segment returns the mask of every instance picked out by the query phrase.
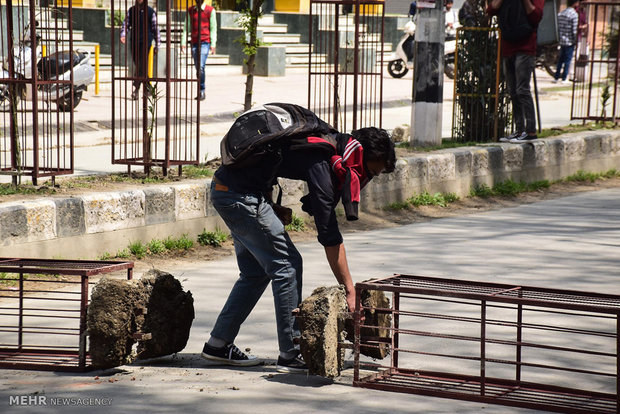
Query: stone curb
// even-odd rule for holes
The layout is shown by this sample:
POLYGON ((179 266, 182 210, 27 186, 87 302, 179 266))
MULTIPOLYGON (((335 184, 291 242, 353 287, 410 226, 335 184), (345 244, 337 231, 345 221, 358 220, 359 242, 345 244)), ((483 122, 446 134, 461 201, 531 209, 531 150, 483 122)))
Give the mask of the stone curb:
MULTIPOLYGON (((404 200, 422 192, 452 192, 465 197, 472 188, 483 184, 490 186, 509 179, 516 181, 557 180, 581 170, 592 172, 603 172, 613 168, 620 169, 620 131, 597 131, 572 134, 554 139, 546 139, 522 145, 506 144, 450 149, 399 159, 393 174, 378 176, 364 191, 361 208, 366 211, 377 210, 391 203, 404 200)), ((152 234, 164 229, 195 230, 196 235, 204 229, 215 228, 217 214, 209 202, 210 178, 181 184, 159 185, 137 190, 88 194, 78 197, 45 199, 0 203, 0 246, 31 247, 25 251, 36 251, 36 243, 55 241, 72 241, 73 249, 59 242, 57 255, 68 256, 67 252, 80 252, 80 237, 112 232, 135 230, 136 239, 145 233, 139 229, 150 228, 152 234)), ((299 200, 305 190, 305 184, 282 179, 283 203, 300 211, 299 200)), ((46 253, 56 251, 47 244, 46 253)), ((85 252, 77 254, 83 258, 85 252)), ((160 234, 165 237, 171 234, 160 234)))

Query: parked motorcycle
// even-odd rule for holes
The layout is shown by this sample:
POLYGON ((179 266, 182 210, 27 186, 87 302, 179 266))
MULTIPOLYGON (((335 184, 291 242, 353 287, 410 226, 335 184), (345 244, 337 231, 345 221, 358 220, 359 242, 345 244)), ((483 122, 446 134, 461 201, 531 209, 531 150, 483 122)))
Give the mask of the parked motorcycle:
MULTIPOLYGON (((410 21, 405 26, 403 35, 396 47, 396 50, 388 60, 388 73, 395 78, 401 78, 407 74, 409 70, 413 68, 415 24, 410 21)), ((454 79, 454 66, 455 60, 456 40, 452 39, 444 42, 444 72, 449 79, 454 79)))
MULTIPOLYGON (((37 79, 42 80, 71 80, 71 71, 73 67, 73 84, 65 83, 47 83, 39 85, 39 92, 46 94, 49 99, 55 101, 59 111, 69 111, 77 106, 81 100, 83 92, 94 79, 95 74, 92 66, 89 61, 91 52, 73 51, 60 51, 53 53, 48 56, 42 57, 41 44, 41 38, 37 35, 36 41, 37 71, 37 79), (73 96, 73 105, 71 105, 71 92, 73 96)), ((28 35, 30 31, 29 26, 26 26, 22 40, 13 49, 13 62, 14 78, 23 79, 32 79, 32 43, 28 35)), ((9 98, 9 84, 0 84, 0 107, 7 107, 9 98)), ((17 100, 27 98, 25 83, 19 83, 17 87, 17 100)), ((3 61, 2 78, 10 78, 8 57, 3 61)))

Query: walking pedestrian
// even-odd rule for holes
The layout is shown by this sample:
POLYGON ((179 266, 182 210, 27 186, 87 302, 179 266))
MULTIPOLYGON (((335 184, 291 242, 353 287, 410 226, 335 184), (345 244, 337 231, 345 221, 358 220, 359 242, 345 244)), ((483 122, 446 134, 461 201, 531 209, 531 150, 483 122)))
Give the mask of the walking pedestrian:
POLYGON ((132 6, 128 10, 120 31, 120 42, 125 45, 127 37, 129 38, 130 49, 134 66, 133 76, 141 79, 136 79, 132 82, 133 86, 132 99, 137 100, 141 83, 146 81, 147 75, 149 49, 155 41, 154 53, 157 53, 161 43, 160 32, 158 27, 156 11, 147 4, 147 0, 136 0, 136 4, 132 6))
MULTIPOLYGON (((190 40, 192 54, 196 70, 197 76, 200 82, 200 90, 197 99, 201 100, 205 100, 205 65, 210 52, 215 53, 217 40, 217 29, 216 10, 204 0, 195 0, 196 4, 189 7, 187 11, 187 17, 182 38, 185 43, 187 36, 188 28, 191 35, 190 40)), ((184 43, 180 48, 184 49, 184 43)))
POLYGON ((579 5, 579 0, 568 0, 568 7, 558 14, 558 30, 560 45, 560 54, 558 58, 556 71, 553 82, 555 83, 559 82, 561 77, 562 83, 569 83, 568 76, 573 56, 577 43, 579 23, 579 16, 576 9, 579 5))

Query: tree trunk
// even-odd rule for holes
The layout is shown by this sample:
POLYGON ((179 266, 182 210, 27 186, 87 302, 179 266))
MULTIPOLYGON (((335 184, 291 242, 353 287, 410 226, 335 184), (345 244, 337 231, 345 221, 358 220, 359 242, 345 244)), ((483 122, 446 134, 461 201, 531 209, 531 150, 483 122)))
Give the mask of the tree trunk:
POLYGON ((258 46, 257 35, 258 18, 260 17, 262 4, 264 0, 254 0, 250 14, 249 34, 250 38, 246 50, 247 60, 245 63, 247 66, 247 73, 244 106, 245 111, 249 110, 252 106, 253 85, 255 65, 255 58, 258 46))

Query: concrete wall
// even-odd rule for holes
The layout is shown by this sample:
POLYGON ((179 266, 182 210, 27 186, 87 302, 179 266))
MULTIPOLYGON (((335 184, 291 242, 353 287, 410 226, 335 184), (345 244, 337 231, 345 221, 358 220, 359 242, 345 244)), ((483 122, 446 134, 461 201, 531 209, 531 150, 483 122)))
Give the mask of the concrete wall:
MULTIPOLYGON (((202 230, 225 229, 209 201, 210 178, 176 184, 158 185, 127 191, 88 194, 69 198, 50 198, 25 201, 0 203, 0 250, 5 257, 72 258, 94 258, 106 252, 113 253, 126 248, 131 241, 178 236, 186 233, 194 239, 202 230)), ((614 168, 620 170, 620 131, 601 131, 573 134, 554 139, 546 139, 523 145, 505 144, 482 147, 464 147, 412 156, 398 160, 396 169, 392 174, 376 177, 363 192, 361 209, 365 211, 372 211, 423 192, 453 192, 465 197, 472 187, 483 184, 490 186, 508 179, 529 182, 546 179, 555 180, 571 175, 580 170, 591 172, 604 172, 614 168)), ((282 180, 284 192, 283 203, 300 212, 299 198, 305 193, 305 183, 297 181, 282 180)))

